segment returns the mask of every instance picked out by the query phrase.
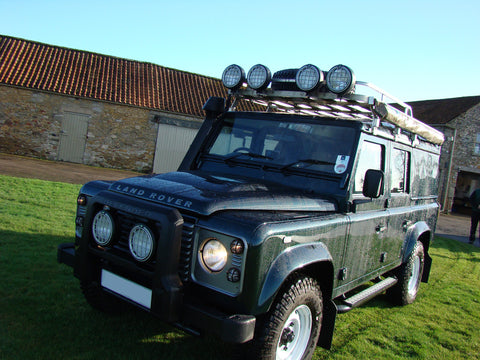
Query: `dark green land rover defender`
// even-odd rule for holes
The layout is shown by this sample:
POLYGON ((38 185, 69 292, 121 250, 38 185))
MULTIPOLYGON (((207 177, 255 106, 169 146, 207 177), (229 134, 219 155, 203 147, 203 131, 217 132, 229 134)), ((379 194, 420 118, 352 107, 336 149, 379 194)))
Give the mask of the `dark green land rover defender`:
POLYGON ((205 103, 206 118, 177 172, 136 177, 115 182, 93 181, 83 186, 78 197, 75 243, 59 245, 58 260, 73 267, 87 301, 96 308, 107 312, 127 301, 174 325, 192 333, 212 332, 227 342, 245 343, 250 359, 310 359, 316 346, 330 347, 337 313, 345 312, 386 291, 392 302, 402 305, 412 303, 416 298, 420 282, 428 280, 432 260, 428 253, 436 225, 438 163, 443 134, 413 118, 410 106, 368 83, 356 81, 350 68, 339 64, 326 72, 313 65, 271 73, 264 65, 256 65, 246 74, 241 67, 232 64, 223 72, 222 81, 229 90, 228 99, 213 97, 205 103), (362 85, 377 96, 356 95, 355 89, 362 85))

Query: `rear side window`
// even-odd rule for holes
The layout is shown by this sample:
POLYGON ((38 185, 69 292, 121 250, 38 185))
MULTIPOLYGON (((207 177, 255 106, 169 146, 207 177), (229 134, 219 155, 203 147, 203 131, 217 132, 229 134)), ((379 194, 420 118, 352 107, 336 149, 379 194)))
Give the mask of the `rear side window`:
POLYGON ((356 172, 355 178, 354 189, 354 193, 362 193, 363 185, 366 171, 369 169, 381 170, 384 171, 384 147, 383 145, 367 141, 364 141, 361 146, 361 150, 356 172))
POLYGON ((409 183, 410 161, 410 152, 394 148, 392 149, 391 170, 391 193, 409 193, 409 183))

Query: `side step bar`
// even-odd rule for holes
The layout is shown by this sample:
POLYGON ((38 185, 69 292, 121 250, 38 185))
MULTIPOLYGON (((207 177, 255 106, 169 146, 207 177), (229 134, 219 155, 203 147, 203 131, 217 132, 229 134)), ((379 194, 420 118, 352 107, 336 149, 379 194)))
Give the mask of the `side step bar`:
POLYGON ((395 277, 388 277, 381 281, 354 295, 352 297, 345 299, 339 304, 337 304, 337 313, 344 313, 350 311, 350 310, 363 304, 379 294, 383 292, 389 288, 395 285, 398 281, 395 277))

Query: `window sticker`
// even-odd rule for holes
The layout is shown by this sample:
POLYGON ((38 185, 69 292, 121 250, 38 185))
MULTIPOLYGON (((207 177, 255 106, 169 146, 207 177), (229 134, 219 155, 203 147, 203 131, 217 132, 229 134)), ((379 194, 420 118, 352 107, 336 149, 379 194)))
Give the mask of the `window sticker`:
POLYGON ((349 158, 351 157, 344 155, 338 155, 336 160, 336 164, 335 165, 334 170, 336 174, 342 174, 346 171, 348 164, 349 158))

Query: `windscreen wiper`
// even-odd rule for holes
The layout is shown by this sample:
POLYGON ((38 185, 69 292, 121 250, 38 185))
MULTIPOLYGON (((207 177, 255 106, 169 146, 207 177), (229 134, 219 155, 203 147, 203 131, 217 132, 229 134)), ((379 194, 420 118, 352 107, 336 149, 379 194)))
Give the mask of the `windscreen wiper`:
POLYGON ((265 155, 253 153, 251 152, 239 152, 235 154, 224 159, 225 162, 228 163, 243 155, 248 156, 253 158, 264 159, 272 160, 274 158, 265 155))
POLYGON ((292 163, 286 165, 280 168, 281 171, 289 170, 294 168, 295 165, 302 164, 308 164, 305 166, 297 169, 302 169, 308 167, 312 165, 335 165, 335 163, 327 161, 320 160, 314 159, 300 159, 292 163))

